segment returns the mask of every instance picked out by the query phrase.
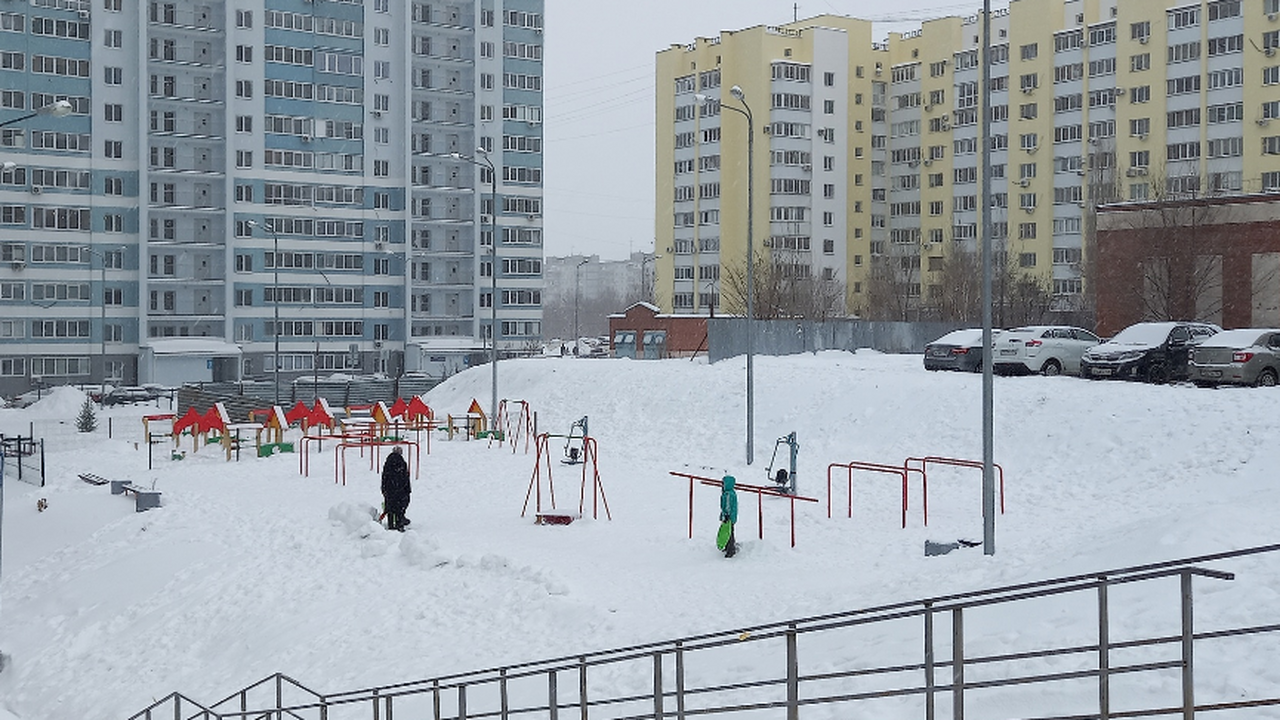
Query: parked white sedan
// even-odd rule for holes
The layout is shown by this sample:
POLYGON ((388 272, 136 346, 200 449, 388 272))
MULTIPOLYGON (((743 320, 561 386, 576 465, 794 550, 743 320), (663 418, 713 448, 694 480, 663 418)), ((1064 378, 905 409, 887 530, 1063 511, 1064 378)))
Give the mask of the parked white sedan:
POLYGON ((1088 331, 1080 328, 1064 326, 1028 326, 1005 331, 994 344, 993 362, 996 371, 1009 374, 1039 373, 1047 376, 1056 375, 1066 372, 1074 375, 1079 373, 1081 357, 1087 349, 1101 342, 1100 338, 1088 331))

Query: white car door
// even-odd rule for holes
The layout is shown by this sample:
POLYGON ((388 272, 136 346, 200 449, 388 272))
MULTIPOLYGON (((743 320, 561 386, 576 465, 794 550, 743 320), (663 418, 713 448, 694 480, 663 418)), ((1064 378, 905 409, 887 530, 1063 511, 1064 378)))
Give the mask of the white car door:
POLYGON ((1078 328, 1071 329, 1072 338, 1069 342, 1070 352, 1064 356, 1064 368, 1072 374, 1079 374, 1081 357, 1086 350, 1100 342, 1099 338, 1088 331, 1078 328))

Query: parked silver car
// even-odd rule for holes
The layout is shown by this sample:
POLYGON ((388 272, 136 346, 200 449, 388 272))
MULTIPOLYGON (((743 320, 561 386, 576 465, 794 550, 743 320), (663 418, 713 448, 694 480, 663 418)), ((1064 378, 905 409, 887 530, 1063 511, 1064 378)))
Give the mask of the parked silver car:
POLYGON ((1192 349, 1189 359, 1190 380, 1199 386, 1204 387, 1225 384, 1252 385, 1270 387, 1275 386, 1280 375, 1280 329, 1265 329, 1252 328, 1223 331, 1207 339, 1192 349))
POLYGON ((993 363, 997 372, 1013 374, 1039 373, 1049 376, 1064 373, 1079 374, 1080 360, 1085 351, 1101 342, 1097 336, 1084 329, 1065 326, 1027 326, 1004 331, 994 345, 993 363))

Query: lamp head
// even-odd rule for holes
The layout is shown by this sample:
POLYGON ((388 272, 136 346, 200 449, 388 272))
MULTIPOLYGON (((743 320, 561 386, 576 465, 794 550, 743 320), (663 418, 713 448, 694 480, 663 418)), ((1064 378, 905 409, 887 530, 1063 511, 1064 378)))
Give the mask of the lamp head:
POLYGON ((481 155, 488 156, 489 152, 483 147, 477 147, 476 152, 481 155))
POLYGON ((72 112, 73 107, 69 101, 61 99, 40 108, 36 111, 41 114, 60 118, 68 115, 72 112))
POLYGON ((734 85, 730 90, 730 94, 736 99, 740 101, 745 101, 745 95, 743 91, 740 86, 734 85))
POLYGON ((7 171, 13 170, 17 167, 17 163, 10 161, 4 161, 0 166, 0 170, 7 171))
POLYGON ((454 159, 457 160, 461 160, 462 158, 461 154, 458 152, 453 152, 449 155, 454 159))
POLYGON ((695 93, 694 96, 696 102, 700 103, 705 103, 709 99, 708 95, 701 93, 695 93))
POLYGON ((245 222, 247 223, 246 224, 252 227, 260 227, 260 224, 255 220, 249 220, 245 222))

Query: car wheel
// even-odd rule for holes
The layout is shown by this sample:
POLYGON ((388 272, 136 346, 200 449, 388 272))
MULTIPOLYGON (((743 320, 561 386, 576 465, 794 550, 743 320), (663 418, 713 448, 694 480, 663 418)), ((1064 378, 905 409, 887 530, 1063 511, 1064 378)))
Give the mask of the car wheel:
POLYGON ((1169 374, 1167 368, 1162 365, 1153 365, 1148 368, 1146 375, 1147 382, 1154 384, 1163 384, 1168 382, 1169 378, 1169 374))
POLYGON ((1273 370, 1267 369, 1262 372, 1258 377, 1255 383, 1256 386, 1261 387, 1273 387, 1277 385, 1277 375, 1273 370))
POLYGON ((1062 365, 1055 359, 1050 359, 1044 363, 1041 369, 1041 373, 1045 376, 1056 376, 1062 374, 1062 365))

